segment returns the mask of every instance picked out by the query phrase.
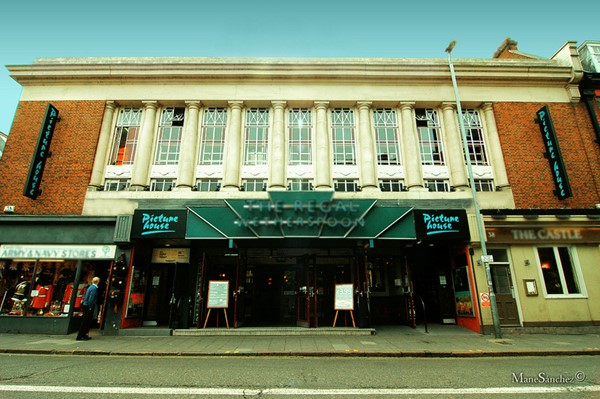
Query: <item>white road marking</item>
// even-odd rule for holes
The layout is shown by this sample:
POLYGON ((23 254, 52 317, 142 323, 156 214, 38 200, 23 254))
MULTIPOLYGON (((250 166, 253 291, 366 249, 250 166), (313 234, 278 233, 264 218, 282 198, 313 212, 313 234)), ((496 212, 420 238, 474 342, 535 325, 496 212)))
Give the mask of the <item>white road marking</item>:
POLYGON ((309 389, 277 388, 255 389, 231 388, 181 388, 167 387, 161 388, 107 387, 46 386, 20 385, 0 385, 0 391, 9 392, 75 393, 106 394, 166 395, 203 395, 226 396, 243 396, 247 397, 272 395, 287 396, 294 396, 341 395, 346 396, 369 395, 387 396, 416 395, 471 395, 494 394, 529 394, 595 392, 600 392, 600 385, 534 387, 501 387, 479 388, 426 388, 404 389, 309 389))

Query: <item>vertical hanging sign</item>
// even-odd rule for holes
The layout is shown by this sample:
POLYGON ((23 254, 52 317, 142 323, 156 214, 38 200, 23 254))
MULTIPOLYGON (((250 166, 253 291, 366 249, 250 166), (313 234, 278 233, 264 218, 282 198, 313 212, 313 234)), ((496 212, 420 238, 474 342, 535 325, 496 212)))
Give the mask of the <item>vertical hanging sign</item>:
POLYGON ((55 126, 58 120, 58 110, 50 104, 48 104, 45 115, 44 121, 40 131, 36 148, 31 162, 27 179, 24 189, 23 194, 25 196, 35 200, 41 193, 40 186, 46 161, 49 155, 49 149, 55 126))
POLYGON ((536 122, 539 124, 546 150, 545 155, 549 162, 556 189, 554 192, 559 199, 563 199, 571 197, 572 193, 565 166, 560 150, 549 110, 547 105, 537 111, 537 118, 536 122))

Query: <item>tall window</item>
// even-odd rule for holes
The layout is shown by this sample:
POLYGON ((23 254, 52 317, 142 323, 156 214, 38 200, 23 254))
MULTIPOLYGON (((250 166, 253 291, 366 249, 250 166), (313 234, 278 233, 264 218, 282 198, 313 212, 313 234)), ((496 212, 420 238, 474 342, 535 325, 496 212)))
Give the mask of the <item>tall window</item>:
POLYGON ((355 129, 353 111, 349 109, 333 109, 332 114, 333 160, 334 165, 352 165, 356 164, 355 147, 355 129))
POLYGON ((247 110, 246 118, 245 146, 244 161, 245 165, 267 165, 268 136, 269 122, 269 109, 254 108, 247 110))
POLYGON ((478 110, 468 109, 463 111, 463 120, 467 138, 467 144, 472 165, 478 165, 485 166, 489 165, 488 159, 486 153, 482 124, 477 111, 478 110))
MULTIPOLYGON (((180 147, 185 112, 185 108, 166 108, 162 111, 159 125, 158 140, 154 162, 155 165, 176 165, 179 159, 180 147)), ((155 191, 166 191, 164 190, 152 190, 155 191)))
POLYGON ((547 295, 559 295, 582 294, 581 284, 576 269, 571 247, 539 247, 537 250, 545 287, 547 295))
POLYGON ((445 165, 441 140, 441 130, 438 116, 436 111, 431 109, 415 109, 416 121, 419 137, 421 161, 423 165, 445 165))
POLYGON ((204 112, 202 127, 202 147, 200 153, 199 164, 206 165, 219 165, 223 163, 224 145, 224 139, 227 120, 227 108, 207 108, 204 112))
POLYGON ((289 114, 288 128, 289 134, 289 165, 308 165, 312 163, 312 151, 311 132, 312 124, 311 111, 308 109, 290 109, 289 114))
POLYGON ((142 108, 122 108, 119 112, 115 131, 111 154, 109 161, 109 165, 128 165, 133 164, 138 140, 138 136, 141 124, 142 112, 142 108))
POLYGON ((400 158, 400 151, 397 132, 398 130, 396 114, 395 110, 389 109, 378 109, 374 111, 374 125, 376 136, 378 165, 397 165, 401 163, 400 158))

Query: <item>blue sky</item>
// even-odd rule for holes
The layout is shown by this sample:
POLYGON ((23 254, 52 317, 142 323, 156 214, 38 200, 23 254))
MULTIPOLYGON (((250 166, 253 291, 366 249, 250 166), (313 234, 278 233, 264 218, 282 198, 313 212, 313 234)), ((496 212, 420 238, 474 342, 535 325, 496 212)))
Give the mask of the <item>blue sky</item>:
POLYGON ((490 58, 505 38, 510 37, 518 42, 518 50, 549 58, 567 41, 600 40, 600 30, 597 22, 600 15, 600 0, 587 0, 559 5, 546 1, 487 1, 435 0, 411 2, 400 0, 308 0, 295 2, 288 0, 194 0, 153 2, 146 0, 104 0, 99 2, 63 0, 21 0, 4 2, 0 6, 0 131, 9 132, 21 92, 20 86, 10 78, 4 65, 30 64, 38 57, 163 56, 282 57, 364 57, 435 58, 445 57, 444 49, 452 39, 459 41, 452 55, 457 58, 490 58))

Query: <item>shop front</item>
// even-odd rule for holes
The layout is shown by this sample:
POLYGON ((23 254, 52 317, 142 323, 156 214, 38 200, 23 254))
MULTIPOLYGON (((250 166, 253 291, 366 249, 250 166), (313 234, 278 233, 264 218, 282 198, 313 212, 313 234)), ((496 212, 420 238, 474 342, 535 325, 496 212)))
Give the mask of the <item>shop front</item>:
POLYGON ((39 218, 35 222, 30 218, 25 220, 12 218, 10 224, 3 220, 0 248, 0 332, 65 334, 78 330, 82 313, 81 303, 94 275, 100 277, 98 326, 102 327, 104 317, 106 293, 111 266, 117 251, 117 246, 111 243, 114 232, 114 219, 93 221, 82 218, 68 222, 63 218, 39 218), (44 244, 32 243, 54 241, 44 244))
POLYGON ((468 250, 469 231, 465 210, 443 210, 425 211, 363 199, 357 200, 333 199, 332 192, 270 192, 268 200, 224 200, 219 204, 182 209, 138 210, 134 215, 131 239, 135 242, 133 263, 126 304, 125 325, 169 328, 310 327, 351 326, 364 327, 381 324, 407 324, 413 326, 421 322, 462 324, 479 331, 478 313, 473 304, 472 276, 468 250), (161 231, 146 230, 148 220, 164 221, 161 231), (342 303, 339 297, 343 287, 350 296, 342 303))
POLYGON ((580 327, 600 325, 600 310, 595 305, 600 299, 600 290, 597 283, 600 273, 597 267, 600 263, 600 213, 594 210, 572 210, 559 211, 500 211, 492 213, 486 223, 487 242, 494 259, 490 265, 501 325, 506 326, 537 327, 580 327))

